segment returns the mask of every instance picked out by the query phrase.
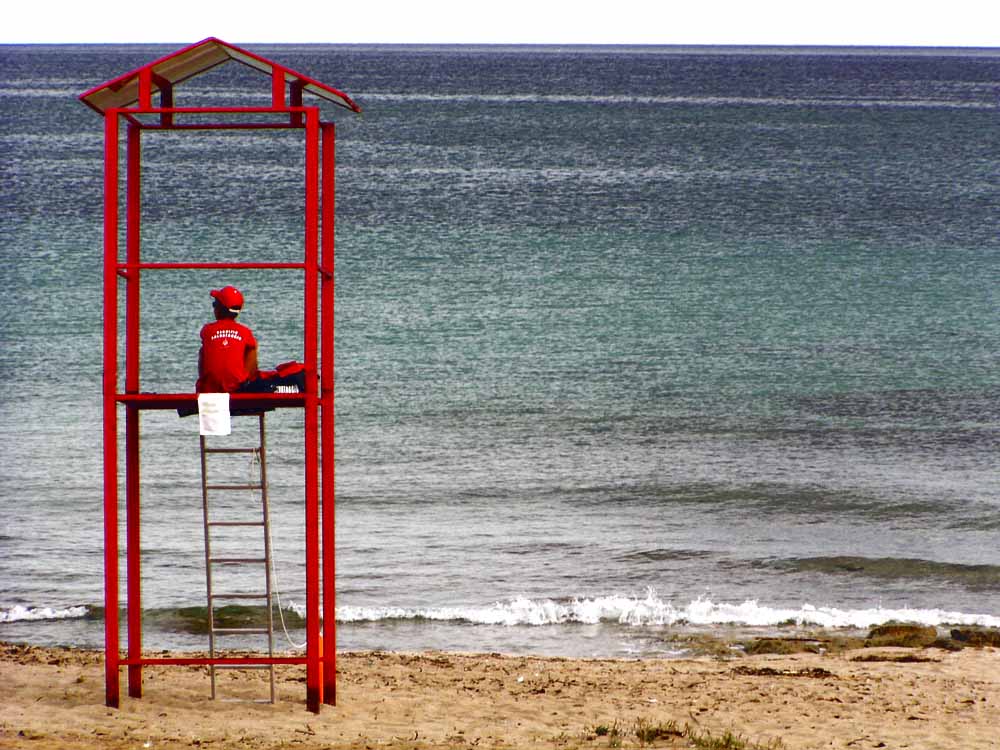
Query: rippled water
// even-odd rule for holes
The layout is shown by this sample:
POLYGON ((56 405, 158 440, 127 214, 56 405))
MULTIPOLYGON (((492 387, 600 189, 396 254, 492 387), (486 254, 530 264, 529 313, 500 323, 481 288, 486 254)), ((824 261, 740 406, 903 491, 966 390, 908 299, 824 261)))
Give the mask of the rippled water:
MULTIPOLYGON (((254 50, 349 92, 366 113, 326 112, 338 124, 337 291, 337 598, 342 648, 449 648, 583 654, 662 653, 679 627, 861 626, 892 619, 997 624, 1000 617, 1000 379, 997 83, 1000 57, 985 53, 748 51, 603 48, 398 48, 278 46, 254 50)), ((5 304, 0 309, 3 436, 0 443, 0 638, 48 642, 101 643, 100 377, 101 122, 75 95, 170 50, 146 47, 4 47, 0 99, 5 304)), ((144 251, 148 260, 293 259, 300 252, 302 142, 299 133, 149 134, 144 143, 144 251)), ((144 597, 150 646, 204 648, 204 578, 197 445, 193 424, 169 414, 146 414, 144 426, 144 597)), ((301 282, 278 273, 171 272, 144 276, 143 389, 165 391, 192 389, 200 326, 209 315, 207 290, 229 282, 243 287, 265 364, 301 357, 301 282)), ((301 415, 282 413, 268 417, 278 576, 294 639, 302 597, 301 415)), ((237 103, 257 78, 228 66, 189 83, 185 99, 237 103)))

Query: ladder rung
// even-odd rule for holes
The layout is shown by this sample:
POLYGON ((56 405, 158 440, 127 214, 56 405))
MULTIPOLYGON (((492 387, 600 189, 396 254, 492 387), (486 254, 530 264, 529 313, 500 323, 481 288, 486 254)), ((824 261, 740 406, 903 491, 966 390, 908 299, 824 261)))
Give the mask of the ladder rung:
POLYGON ((205 447, 204 453, 223 454, 255 453, 261 452, 260 447, 244 448, 211 448, 205 447))
POLYGON ((221 634, 225 635, 230 634, 252 634, 267 635, 271 632, 266 628, 214 628, 211 632, 215 634, 221 634))
POLYGON ((259 483, 254 484, 250 484, 230 485, 226 484, 212 485, 206 485, 206 489, 215 491, 236 490, 259 490, 263 488, 263 485, 259 483))
MULTIPOLYGON (((208 596, 213 600, 256 600, 254 599, 266 600, 268 596, 266 593, 214 593, 208 596)), ((216 604, 215 606, 218 607, 225 606, 216 604)))
POLYGON ((240 564, 263 563, 267 562, 267 558, 210 558, 209 563, 233 564, 236 563, 240 564))
POLYGON ((264 664, 258 665, 257 664, 251 665, 223 664, 214 665, 214 668, 218 670, 223 669, 259 669, 257 670, 271 669, 273 665, 264 664))
POLYGON ((264 526, 264 521, 213 521, 208 523, 208 526, 213 527, 217 526, 222 527, 236 527, 259 526, 264 526))

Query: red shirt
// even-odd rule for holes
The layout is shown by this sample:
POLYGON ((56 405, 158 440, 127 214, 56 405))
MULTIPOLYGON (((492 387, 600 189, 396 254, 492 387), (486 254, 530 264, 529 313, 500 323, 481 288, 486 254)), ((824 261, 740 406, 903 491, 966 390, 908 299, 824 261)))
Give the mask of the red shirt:
POLYGON ((230 319, 225 319, 206 324, 201 331, 202 347, 200 357, 199 377, 196 386, 197 392, 234 392, 251 374, 246 371, 245 361, 246 353, 257 347, 257 342, 249 328, 230 319))

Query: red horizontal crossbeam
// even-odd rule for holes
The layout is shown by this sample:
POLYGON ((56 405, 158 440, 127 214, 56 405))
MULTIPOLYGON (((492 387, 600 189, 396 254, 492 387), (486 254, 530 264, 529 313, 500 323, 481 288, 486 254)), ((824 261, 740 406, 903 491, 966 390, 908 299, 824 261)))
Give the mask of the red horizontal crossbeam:
MULTIPOLYGON (((142 409, 157 409, 168 410, 186 407, 197 403, 197 393, 138 393, 134 394, 117 394, 114 399, 119 403, 142 409)), ((276 393, 270 394, 230 393, 231 409, 258 409, 293 408, 305 406, 305 393, 276 393)))
POLYGON ((209 107, 151 107, 119 108, 108 111, 120 114, 205 114, 209 113, 228 114, 276 114, 303 113, 319 110, 314 106, 296 106, 276 107, 254 106, 231 106, 227 107, 211 106, 209 107))
POLYGON ((126 118, 142 130, 225 130, 259 130, 282 129, 302 129, 303 125, 288 123, 207 123, 155 124, 143 123, 131 117, 126 118))
POLYGON ((141 262, 137 263, 119 262, 116 267, 120 270, 143 269, 179 269, 183 270, 196 269, 306 269, 306 264, 299 262, 171 262, 141 262))
POLYGON ((264 129, 301 129, 305 127, 305 114, 319 112, 317 107, 294 106, 278 107, 245 106, 241 107, 216 107, 141 107, 108 109, 109 114, 116 114, 124 117, 131 123, 142 130, 264 129), (221 123, 202 122, 180 123, 174 121, 174 115, 196 115, 201 116, 207 114, 230 115, 269 115, 282 117, 282 122, 243 122, 221 123), (159 120, 155 122, 143 122, 141 116, 159 116, 159 120))
POLYGON ((262 665, 295 664, 307 664, 307 656, 285 657, 248 656, 248 657, 147 657, 136 659, 119 659, 119 664, 123 666, 170 665, 262 665))

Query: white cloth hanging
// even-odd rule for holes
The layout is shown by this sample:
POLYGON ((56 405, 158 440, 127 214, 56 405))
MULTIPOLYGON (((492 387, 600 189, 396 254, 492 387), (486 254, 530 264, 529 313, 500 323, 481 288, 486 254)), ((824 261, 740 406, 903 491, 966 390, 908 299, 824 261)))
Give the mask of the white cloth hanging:
POLYGON ((226 393, 199 393, 198 399, 200 434, 204 436, 222 436, 231 434, 230 394, 226 393))

